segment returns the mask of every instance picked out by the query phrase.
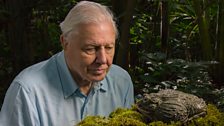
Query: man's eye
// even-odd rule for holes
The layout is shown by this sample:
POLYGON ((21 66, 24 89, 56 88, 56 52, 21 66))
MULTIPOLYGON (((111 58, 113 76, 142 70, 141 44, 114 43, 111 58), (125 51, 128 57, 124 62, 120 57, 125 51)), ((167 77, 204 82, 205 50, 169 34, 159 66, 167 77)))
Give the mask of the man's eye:
POLYGON ((113 48, 113 46, 109 46, 105 47, 106 51, 109 52, 113 51, 114 46, 113 48))
POLYGON ((83 50, 88 54, 93 54, 97 51, 96 50, 95 48, 87 48, 83 50))
POLYGON ((105 48, 109 50, 114 48, 112 46, 109 46, 105 48))

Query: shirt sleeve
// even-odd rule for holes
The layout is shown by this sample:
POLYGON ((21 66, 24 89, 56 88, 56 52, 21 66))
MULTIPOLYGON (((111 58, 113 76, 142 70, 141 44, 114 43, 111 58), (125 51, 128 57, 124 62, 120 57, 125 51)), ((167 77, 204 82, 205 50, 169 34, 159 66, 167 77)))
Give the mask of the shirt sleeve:
POLYGON ((128 85, 129 83, 127 90, 128 88, 125 101, 125 107, 127 108, 131 108, 131 107, 134 103, 134 89, 132 81, 130 76, 128 74, 128 85))
POLYGON ((38 118, 38 115, 37 110, 35 106, 35 98, 31 92, 22 87, 20 83, 16 82, 13 82, 9 88, 6 94, 2 108, 0 114, 0 126, 40 126, 40 122, 38 118))

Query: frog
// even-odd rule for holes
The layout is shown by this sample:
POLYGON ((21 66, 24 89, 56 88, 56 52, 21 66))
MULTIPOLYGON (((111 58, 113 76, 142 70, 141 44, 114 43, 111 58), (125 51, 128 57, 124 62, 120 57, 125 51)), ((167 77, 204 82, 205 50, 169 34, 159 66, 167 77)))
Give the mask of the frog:
POLYGON ((205 116, 207 112, 207 105, 205 101, 197 96, 189 93, 185 93, 185 92, 172 89, 163 89, 156 93, 152 93, 144 94, 143 98, 140 100, 136 102, 136 107, 139 112, 147 118, 147 120, 152 121, 162 121, 167 123, 173 121, 179 121, 184 123, 191 120, 196 118, 205 116))

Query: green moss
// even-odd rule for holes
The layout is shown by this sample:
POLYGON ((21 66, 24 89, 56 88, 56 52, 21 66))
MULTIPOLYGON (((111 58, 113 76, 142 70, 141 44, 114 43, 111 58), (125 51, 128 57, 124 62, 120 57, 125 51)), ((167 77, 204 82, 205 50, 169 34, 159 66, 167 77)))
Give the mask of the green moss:
POLYGON ((134 110, 130 109, 119 108, 117 109, 108 116, 111 118, 125 118, 123 117, 128 118, 130 118, 135 120, 144 121, 144 116, 138 112, 136 111, 132 111, 134 110))
POLYGON ((145 125, 147 124, 143 123, 144 119, 143 115, 142 115, 138 112, 131 109, 118 108, 118 109, 111 113, 109 117, 111 118, 109 124, 111 126, 147 126, 145 125))
POLYGON ((147 126, 147 125, 139 120, 131 118, 125 117, 115 117, 109 120, 111 121, 108 123, 108 126, 147 126))
POLYGON ((107 118, 100 116, 87 116, 84 120, 79 123, 78 126, 103 126, 108 125, 109 120, 107 118))
POLYGON ((224 126, 224 113, 220 112, 214 105, 208 104, 207 113, 208 114, 204 117, 202 117, 195 119, 183 124, 184 123, 178 122, 165 123, 161 121, 159 121, 151 122, 147 124, 143 116, 133 108, 131 109, 124 109, 120 108, 111 113, 109 117, 94 116, 90 116, 86 117, 83 121, 78 124, 80 126, 224 126))
POLYGON ((216 106, 209 104, 208 103, 207 115, 204 117, 198 118, 187 123, 190 125, 205 126, 224 126, 224 113, 221 113, 216 107, 216 106))
POLYGON ((178 121, 179 122, 171 122, 168 124, 169 123, 165 123, 161 121, 156 121, 149 123, 148 126, 185 126, 185 125, 178 121))
POLYGON ((207 115, 205 117, 201 117, 190 121, 184 124, 179 122, 172 122, 169 124, 164 123, 160 121, 154 122, 152 122, 148 125, 151 126, 184 126, 182 125, 187 126, 224 126, 224 113, 221 113, 217 108, 217 107, 211 104, 208 104, 207 111, 207 115))
POLYGON ((111 118, 116 117, 116 116, 126 112, 127 111, 129 110, 124 108, 123 108, 119 108, 117 109, 110 114, 109 117, 111 118))
POLYGON ((142 115, 138 112, 131 109, 118 108, 110 114, 108 118, 103 117, 99 116, 89 116, 87 117, 82 121, 77 125, 79 126, 112 126, 145 126, 147 125, 143 122, 144 120, 143 115, 142 115))

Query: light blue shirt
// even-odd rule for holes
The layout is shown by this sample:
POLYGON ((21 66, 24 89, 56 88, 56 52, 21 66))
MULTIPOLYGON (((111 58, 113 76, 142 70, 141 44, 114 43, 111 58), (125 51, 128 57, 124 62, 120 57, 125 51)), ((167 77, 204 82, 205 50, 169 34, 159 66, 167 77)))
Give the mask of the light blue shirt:
POLYGON ((88 96, 83 95, 79 90, 79 88, 76 83, 73 79, 69 71, 65 62, 64 55, 63 51, 53 56, 48 60, 39 63, 25 69, 14 79, 7 92, 5 98, 0 114, 0 126, 73 126, 76 124, 88 115, 96 115, 107 116, 118 107, 130 108, 134 102, 133 85, 130 77, 128 73, 124 70, 116 65, 112 65, 108 73, 104 79, 96 84, 90 92, 88 96))

